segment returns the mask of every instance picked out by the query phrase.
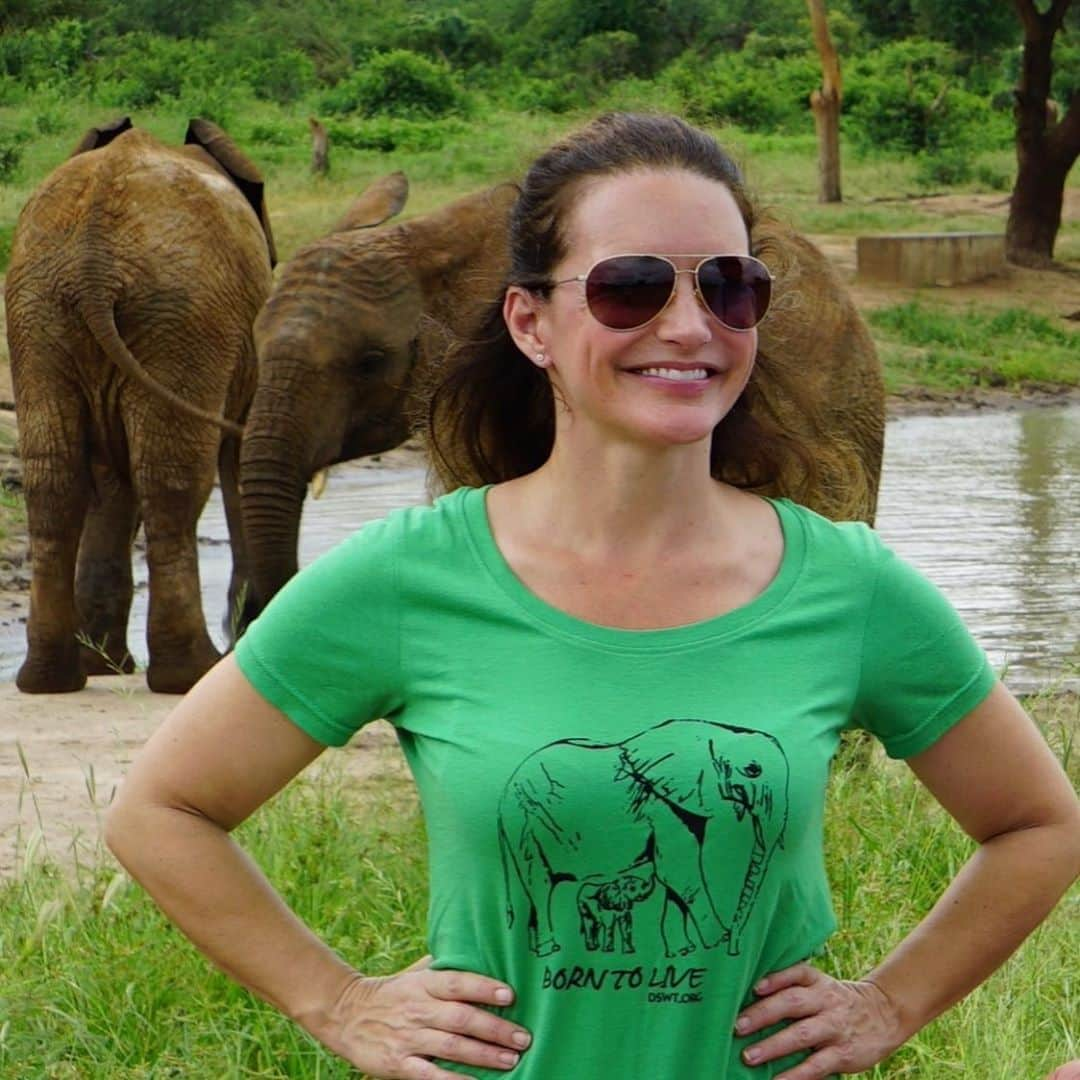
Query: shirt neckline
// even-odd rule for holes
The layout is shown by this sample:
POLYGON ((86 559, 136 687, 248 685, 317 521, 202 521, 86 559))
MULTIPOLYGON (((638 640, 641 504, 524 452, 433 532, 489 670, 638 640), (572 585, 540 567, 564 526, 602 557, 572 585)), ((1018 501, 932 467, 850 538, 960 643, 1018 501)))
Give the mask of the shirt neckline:
POLYGON ((588 622, 553 606, 530 590, 514 573, 496 544, 487 513, 486 498, 491 485, 465 490, 461 504, 466 530, 477 559, 504 595, 535 622, 558 635, 611 648, 634 651, 681 648, 698 643, 737 636, 769 614, 785 599, 800 574, 806 550, 803 522, 788 499, 766 499, 778 517, 783 536, 784 550, 777 573, 761 593, 747 603, 729 611, 690 624, 656 629, 625 629, 588 622))

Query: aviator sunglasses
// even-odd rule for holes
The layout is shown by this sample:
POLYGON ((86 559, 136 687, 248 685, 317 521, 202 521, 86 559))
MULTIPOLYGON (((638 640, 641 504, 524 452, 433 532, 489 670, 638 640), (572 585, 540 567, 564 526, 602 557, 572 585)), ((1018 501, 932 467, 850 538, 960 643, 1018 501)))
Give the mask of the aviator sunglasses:
POLYGON ((652 254, 624 254, 600 259, 584 274, 552 282, 553 286, 576 282, 584 282, 586 303, 592 316, 606 328, 617 331, 640 330, 658 317, 673 299, 679 274, 693 274, 698 300, 723 326, 735 331, 747 331, 755 327, 765 315, 770 302, 773 277, 763 262, 749 255, 713 255, 702 257, 694 269, 679 269, 668 257, 652 254))

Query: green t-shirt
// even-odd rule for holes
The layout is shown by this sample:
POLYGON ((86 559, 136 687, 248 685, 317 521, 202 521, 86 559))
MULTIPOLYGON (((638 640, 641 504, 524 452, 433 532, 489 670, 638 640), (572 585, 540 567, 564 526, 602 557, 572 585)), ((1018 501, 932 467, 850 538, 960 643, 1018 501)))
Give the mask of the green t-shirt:
MULTIPOLYGON (((772 1076, 799 1058, 752 1068, 741 1063, 733 1022, 759 976, 814 955, 835 927, 823 861, 823 805, 829 765, 842 730, 857 724, 877 734, 892 757, 918 754, 982 700, 995 681, 985 657, 942 595, 860 524, 836 525, 788 501, 774 501, 786 545, 778 575, 753 602, 719 617, 677 628, 639 631, 599 627, 567 615, 532 595, 503 560, 488 528, 484 489, 465 489, 368 525, 294 578, 238 643, 237 661, 254 688, 318 741, 341 746, 365 722, 383 716, 393 723, 417 783, 428 831, 430 869, 429 948, 437 967, 480 972, 507 981, 518 997, 506 1013, 533 1033, 533 1043, 512 1075, 521 1080, 711 1077, 715 1080, 772 1076)), ((480 1077, 505 1073, 448 1066, 480 1077)))

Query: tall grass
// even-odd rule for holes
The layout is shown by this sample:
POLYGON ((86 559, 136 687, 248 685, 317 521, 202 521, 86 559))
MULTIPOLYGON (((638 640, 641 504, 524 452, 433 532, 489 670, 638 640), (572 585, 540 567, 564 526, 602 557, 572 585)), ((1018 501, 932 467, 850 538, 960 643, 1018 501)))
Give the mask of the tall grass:
MULTIPOLYGON (((67 870, 43 853, 36 833, 28 842, 30 861, 18 878, 0 887, 0 1075, 13 1077, 146 1078, 345 1078, 350 1071, 277 1014, 212 970, 103 853, 92 848, 67 870)), ((426 895, 424 835, 410 784, 391 775, 360 796, 343 773, 332 766, 316 777, 299 779, 241 829, 240 836, 290 903, 340 954, 370 973, 389 973, 422 955, 426 895)), ((827 817, 828 864, 840 926, 822 962, 839 975, 863 974, 925 912, 972 846, 902 766, 874 755, 869 765, 839 764, 833 778, 827 817)), ((1052 916, 992 980, 868 1075, 879 1080, 937 1080, 978 1077, 1035 1080, 1078 1053, 1076 959, 1080 952, 1080 889, 1074 889, 1052 916)), ((1080 762, 1072 744, 1080 728, 1080 698, 1047 695, 1033 703, 1048 737, 1074 781, 1080 780, 1080 762)))

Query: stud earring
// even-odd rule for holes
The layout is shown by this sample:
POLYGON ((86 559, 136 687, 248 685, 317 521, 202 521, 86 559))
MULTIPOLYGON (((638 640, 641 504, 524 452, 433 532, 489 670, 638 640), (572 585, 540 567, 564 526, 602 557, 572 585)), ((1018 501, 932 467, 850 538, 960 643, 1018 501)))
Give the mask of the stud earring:
POLYGON ((541 367, 546 366, 547 363, 545 354, 542 352, 536 352, 534 359, 536 364, 541 367))

